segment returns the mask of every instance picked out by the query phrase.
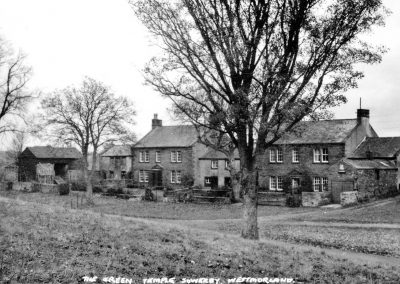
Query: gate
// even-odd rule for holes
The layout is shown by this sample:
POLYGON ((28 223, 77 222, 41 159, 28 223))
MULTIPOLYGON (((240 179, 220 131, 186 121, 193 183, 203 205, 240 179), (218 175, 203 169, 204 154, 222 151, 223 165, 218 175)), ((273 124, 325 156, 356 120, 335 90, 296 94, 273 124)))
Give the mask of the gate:
POLYGON ((332 202, 338 204, 340 204, 340 196, 341 192, 350 191, 354 191, 354 181, 331 181, 332 198, 332 202))

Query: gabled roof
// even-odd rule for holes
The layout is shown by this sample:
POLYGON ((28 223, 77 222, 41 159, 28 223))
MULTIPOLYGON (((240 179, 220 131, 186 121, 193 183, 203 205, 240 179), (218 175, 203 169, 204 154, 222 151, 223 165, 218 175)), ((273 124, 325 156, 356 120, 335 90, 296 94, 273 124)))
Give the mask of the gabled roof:
POLYGON ((78 159, 82 158, 82 154, 75 148, 71 147, 63 147, 41 146, 35 146, 33 147, 28 147, 23 151, 22 156, 26 155, 28 150, 34 157, 39 158, 49 158, 56 159, 54 158, 67 159, 78 159))
POLYGON ((117 157, 132 156, 132 147, 129 145, 115 145, 113 146, 102 154, 101 156, 106 157, 117 157))
POLYGON ((134 148, 155 148, 178 147, 189 147, 193 145, 198 140, 198 136, 197 131, 195 127, 191 125, 181 125, 177 126, 163 126, 157 127, 152 130, 139 141, 134 145, 134 148))
POLYGON ((332 143, 344 143, 348 137, 357 125, 357 119, 340 119, 338 120, 305 121, 300 122, 295 126, 293 130, 283 135, 275 144, 309 144, 332 143))
POLYGON ((396 162, 392 161, 388 161, 383 159, 374 159, 370 160, 366 159, 348 159, 346 158, 342 161, 349 165, 357 169, 376 169, 389 170, 394 169, 392 170, 397 170, 396 162))
MULTIPOLYGON (((227 158, 227 157, 224 153, 211 148, 203 155, 198 159, 205 160, 213 160, 211 159, 218 160, 226 160, 227 158)), ((239 159, 239 154, 237 150, 236 151, 235 149, 234 154, 235 159, 239 159)))
POLYGON ((367 137, 356 149, 350 157, 353 158, 368 158, 367 152, 370 151, 373 158, 394 158, 400 150, 400 137, 367 137))

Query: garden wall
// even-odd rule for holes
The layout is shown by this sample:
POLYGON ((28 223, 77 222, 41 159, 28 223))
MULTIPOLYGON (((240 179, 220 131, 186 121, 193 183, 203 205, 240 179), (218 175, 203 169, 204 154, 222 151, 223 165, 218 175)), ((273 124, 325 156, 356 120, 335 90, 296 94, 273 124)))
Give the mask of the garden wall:
POLYGON ((307 207, 316 207, 324 205, 331 203, 331 193, 329 192, 302 192, 302 206, 307 207))

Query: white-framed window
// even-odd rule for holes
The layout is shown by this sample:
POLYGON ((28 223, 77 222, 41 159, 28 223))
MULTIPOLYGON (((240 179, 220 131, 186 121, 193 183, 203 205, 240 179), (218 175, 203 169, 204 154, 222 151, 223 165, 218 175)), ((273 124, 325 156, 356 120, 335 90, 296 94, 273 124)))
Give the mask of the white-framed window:
POLYGON ((281 176, 270 176, 270 190, 273 191, 283 191, 283 177, 281 176))
POLYGON ((323 148, 321 149, 322 157, 322 162, 324 163, 328 163, 329 161, 328 148, 323 148))
POLYGON ((218 160, 211 160, 211 168, 213 169, 217 169, 218 167, 218 160))
POLYGON ((178 163, 182 162, 182 158, 181 151, 171 151, 171 162, 174 163, 178 163))
POLYGON ((270 161, 271 163, 275 163, 276 161, 276 156, 275 151, 274 149, 270 149, 269 151, 270 155, 270 161))
POLYGON ((314 151, 313 153, 314 159, 313 157, 314 163, 328 163, 329 161, 329 159, 328 148, 318 148, 313 150, 314 151))
POLYGON ((181 182, 181 171, 177 171, 173 170, 172 172, 171 170, 171 183, 173 183, 180 184, 181 182))
POLYGON ((149 151, 140 151, 139 154, 139 162, 149 162, 149 151))
POLYGON ((145 183, 149 182, 149 175, 147 171, 141 170, 139 172, 139 182, 147 182, 145 183))
POLYGON ((161 161, 161 155, 160 151, 156 151, 155 154, 155 159, 156 163, 160 163, 161 161))
POLYGON ((176 175, 175 171, 171 171, 171 183, 176 183, 176 175))
POLYGON ((282 176, 278 176, 277 179, 277 191, 283 191, 283 178, 282 176))
POLYGON ((321 156, 320 149, 314 149, 313 152, 313 157, 314 157, 313 159, 314 163, 320 163, 321 161, 321 156))
POLYGON ((278 163, 282 163, 283 161, 283 153, 282 149, 277 149, 276 152, 276 160, 278 163))
POLYGON ((298 149, 293 149, 292 152, 292 162, 295 163, 299 163, 299 153, 298 149))
POLYGON ((272 191, 276 191, 277 187, 276 181, 276 177, 274 176, 270 176, 270 190, 272 191))
POLYGON ((225 160, 225 169, 229 169, 229 164, 228 160, 225 160))
POLYGON ((207 185, 211 184, 211 179, 209 177, 205 177, 205 185, 207 185))
POLYGON ((320 191, 321 182, 321 178, 319 177, 314 177, 313 182, 313 190, 317 192, 320 191))
POLYGON ((323 191, 327 191, 328 189, 328 178, 326 177, 322 177, 322 189, 323 191))

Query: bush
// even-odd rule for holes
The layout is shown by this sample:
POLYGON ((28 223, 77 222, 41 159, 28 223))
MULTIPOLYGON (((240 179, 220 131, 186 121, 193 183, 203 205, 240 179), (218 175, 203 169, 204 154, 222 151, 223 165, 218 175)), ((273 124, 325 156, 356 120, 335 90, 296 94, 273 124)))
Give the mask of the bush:
POLYGON ((106 191, 107 194, 110 195, 115 195, 124 194, 123 190, 122 188, 118 188, 110 187, 112 188, 108 188, 106 191))
POLYGON ((155 195, 153 193, 151 189, 152 188, 147 188, 145 189, 145 193, 142 197, 142 200, 147 201, 156 201, 155 195))
POLYGON ((82 182, 75 182, 71 184, 71 190, 74 191, 80 191, 85 192, 86 190, 86 183, 82 182))
POLYGON ((93 193, 103 193, 103 188, 99 186, 94 186, 93 189, 93 193))
POLYGON ((217 190, 226 191, 230 191, 233 189, 228 186, 221 186, 216 189, 217 190))
POLYGON ((288 195, 286 199, 286 205, 289 207, 299 207, 301 206, 301 202, 300 195, 288 195))
POLYGON ((65 183, 64 184, 60 184, 58 187, 59 196, 60 195, 69 195, 69 184, 65 183))
POLYGON ((190 187, 194 185, 194 178, 190 175, 186 174, 182 176, 181 183, 184 187, 190 187))

